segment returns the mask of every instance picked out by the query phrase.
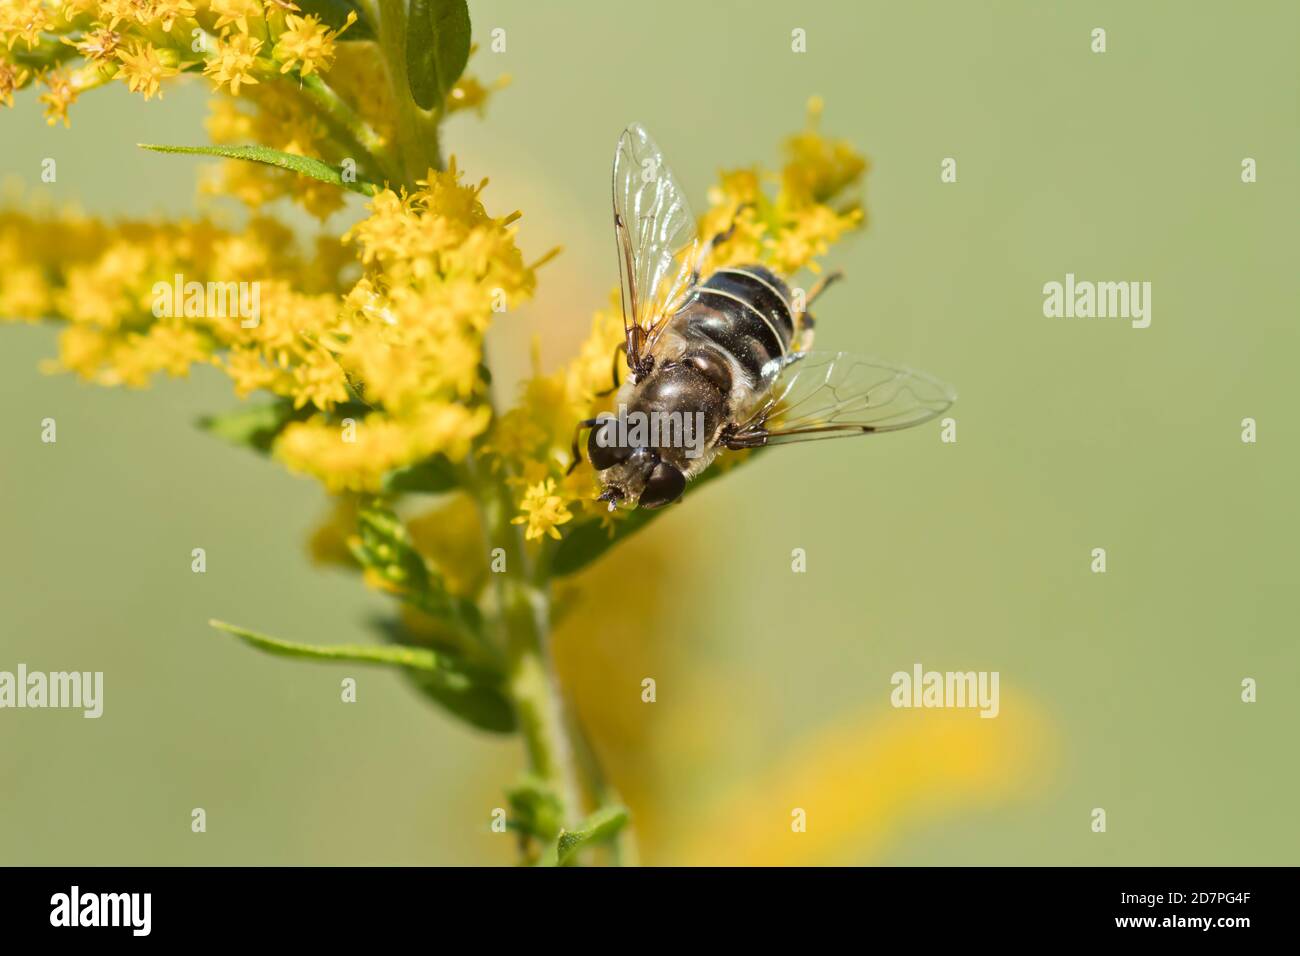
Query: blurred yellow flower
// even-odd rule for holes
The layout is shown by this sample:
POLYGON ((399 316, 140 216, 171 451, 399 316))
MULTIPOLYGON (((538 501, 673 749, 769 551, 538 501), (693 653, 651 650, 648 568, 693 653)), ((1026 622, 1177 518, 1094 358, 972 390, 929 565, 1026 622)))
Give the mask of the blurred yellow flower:
POLYGON ((758 777, 725 788, 713 807, 675 826, 679 838, 663 852, 662 862, 689 865, 794 865, 851 864, 879 858, 910 826, 920 826, 948 815, 1014 802, 1049 778, 1054 743, 1045 716, 1031 701, 1003 691, 1001 713, 989 721, 966 709, 892 710, 843 718, 791 746, 788 755, 758 777))
POLYGON ((380 413, 372 413, 359 420, 345 420, 337 423, 323 417, 290 424, 276 441, 274 453, 290 470, 316 477, 331 491, 378 492, 388 472, 437 453, 456 459, 464 458, 472 442, 488 425, 489 413, 486 408, 472 409, 448 403, 430 404, 408 417, 394 419, 380 413))
POLYGON ((51 12, 42 0, 7 0, 5 4, 0 4, 0 41, 6 49, 12 49, 19 40, 23 41, 29 50, 35 47, 39 41, 42 32, 53 29, 54 24, 51 12))
POLYGON ((187 0, 152 0, 139 14, 142 25, 148 25, 155 22, 165 32, 170 32, 177 19, 193 17, 196 13, 196 8, 187 0))
POLYGON ((218 15, 215 24, 215 29, 220 30, 225 27, 233 25, 241 32, 247 34, 249 30, 249 18, 261 19, 264 15, 264 6, 261 0, 209 0, 209 9, 218 15))
POLYGON ((7 106, 13 107, 13 93, 26 84, 30 76, 30 71, 16 66, 6 61, 0 60, 0 102, 7 106))
POLYGON ((489 572, 481 558, 488 547, 478 508, 472 497, 463 491, 447 496, 435 506, 409 520, 407 526, 412 541, 419 552, 443 573, 450 593, 473 598, 482 588, 489 572))

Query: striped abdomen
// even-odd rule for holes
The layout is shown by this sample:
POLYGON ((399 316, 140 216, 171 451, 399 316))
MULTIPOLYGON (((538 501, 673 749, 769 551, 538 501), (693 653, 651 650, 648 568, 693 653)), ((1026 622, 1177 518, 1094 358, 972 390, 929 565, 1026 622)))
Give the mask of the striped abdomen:
POLYGON ((628 379, 620 393, 620 408, 642 420, 689 420, 694 438, 687 442, 684 430, 650 433, 640 440, 624 436, 624 444, 612 448, 608 423, 592 429, 588 445, 588 456, 601 475, 604 501, 635 501, 646 507, 659 507, 679 498, 689 478, 702 472, 721 448, 720 440, 729 424, 760 395, 760 388, 772 379, 763 368, 789 354, 794 332, 789 291, 785 283, 761 265, 721 269, 694 290, 686 305, 672 316, 656 360, 643 379, 628 379))
POLYGON ((720 269, 696 289, 696 297, 680 315, 685 325, 683 332, 688 340, 707 340, 727 354, 756 382, 762 377, 762 369, 769 362, 783 357, 791 350, 794 328, 789 289, 784 282, 764 267, 753 265, 720 269))

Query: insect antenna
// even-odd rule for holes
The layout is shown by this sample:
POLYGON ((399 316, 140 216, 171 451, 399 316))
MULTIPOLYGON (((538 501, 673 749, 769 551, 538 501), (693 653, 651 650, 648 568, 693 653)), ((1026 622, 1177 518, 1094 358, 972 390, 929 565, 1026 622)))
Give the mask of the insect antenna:
POLYGON ((809 291, 806 298, 803 310, 797 314, 798 323, 797 330, 800 351, 805 351, 811 347, 815 321, 810 311, 812 305, 830 286, 844 277, 844 273, 838 270, 824 276, 815 283, 809 291))
POLYGON ((838 270, 830 273, 818 280, 808 292, 804 314, 806 314, 814 302, 833 284, 844 278, 844 273, 838 270))

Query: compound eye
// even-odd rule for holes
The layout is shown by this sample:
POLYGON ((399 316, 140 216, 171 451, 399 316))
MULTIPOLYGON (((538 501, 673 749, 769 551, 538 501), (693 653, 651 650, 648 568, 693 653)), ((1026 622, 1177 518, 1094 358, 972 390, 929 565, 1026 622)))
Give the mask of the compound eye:
POLYGON ((654 468, 639 499, 639 506, 649 508, 656 508, 672 502, 680 497, 686 487, 686 477, 679 469, 667 462, 660 461, 654 468))
POLYGON ((616 418, 604 418, 591 428, 588 440, 588 456, 595 470, 602 471, 627 460, 631 453, 631 449, 614 445, 617 439, 616 418))

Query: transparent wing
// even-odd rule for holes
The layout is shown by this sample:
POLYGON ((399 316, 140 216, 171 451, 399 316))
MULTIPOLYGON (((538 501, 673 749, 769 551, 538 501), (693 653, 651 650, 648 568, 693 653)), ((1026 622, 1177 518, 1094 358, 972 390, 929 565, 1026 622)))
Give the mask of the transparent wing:
POLYGON ((631 349, 648 341, 666 316, 671 315, 689 287, 691 272, 699 250, 694 216, 661 151, 643 127, 635 123, 626 129, 618 142, 613 169, 613 203, 623 299, 624 325, 629 334, 629 363, 634 358, 631 349), (641 329, 633 339, 632 329, 641 329))
POLYGON ((787 364, 773 363, 768 373, 773 381, 765 398, 728 439, 729 448, 745 448, 891 431, 917 425, 937 417, 950 407, 956 397, 955 390, 928 375, 877 360, 848 353, 806 352, 787 364))

